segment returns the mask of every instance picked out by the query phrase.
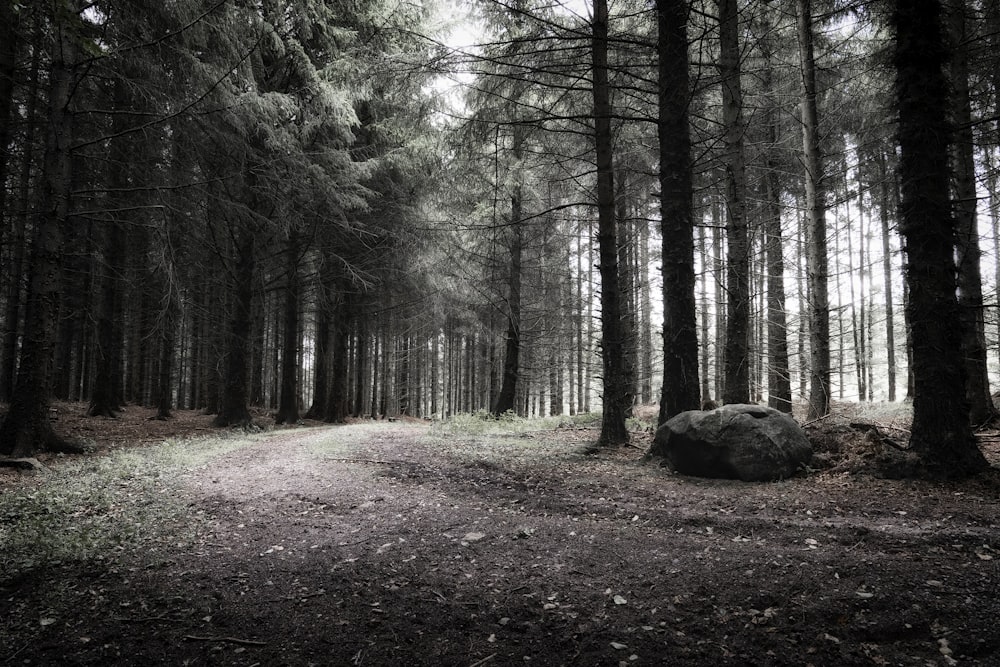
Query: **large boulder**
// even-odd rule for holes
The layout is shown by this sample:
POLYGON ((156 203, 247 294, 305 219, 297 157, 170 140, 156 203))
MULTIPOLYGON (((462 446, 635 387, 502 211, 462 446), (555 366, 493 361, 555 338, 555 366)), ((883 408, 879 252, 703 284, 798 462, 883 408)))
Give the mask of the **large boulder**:
POLYGON ((767 481, 790 477, 812 458, 812 447, 803 430, 789 415, 767 407, 755 405, 734 404, 707 411, 691 411, 682 413, 669 420, 658 429, 648 456, 660 459, 678 473, 703 477, 737 479, 745 481, 767 481))

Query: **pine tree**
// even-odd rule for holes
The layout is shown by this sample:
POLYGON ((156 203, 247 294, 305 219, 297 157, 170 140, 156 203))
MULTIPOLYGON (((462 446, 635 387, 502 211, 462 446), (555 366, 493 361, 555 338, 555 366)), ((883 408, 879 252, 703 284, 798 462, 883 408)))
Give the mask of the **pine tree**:
POLYGON ((657 0, 658 40, 658 115, 660 200, 664 319, 663 328, 664 374, 658 419, 660 424, 680 412, 697 409, 699 404, 698 344, 695 299, 694 230, 691 142, 688 115, 690 96, 687 20, 688 4, 682 0, 657 0))
POLYGON ((966 477, 989 466, 972 437, 965 394, 965 371, 960 348, 953 343, 961 338, 962 322, 956 292, 954 248, 955 221, 951 214, 949 196, 949 173, 948 88, 944 71, 948 56, 943 37, 941 3, 937 0, 897 1, 891 18, 895 31, 896 102, 899 114, 900 176, 901 181, 900 228, 907 250, 906 284, 908 288, 907 316, 912 335, 914 393, 910 448, 921 457, 930 474, 966 477))

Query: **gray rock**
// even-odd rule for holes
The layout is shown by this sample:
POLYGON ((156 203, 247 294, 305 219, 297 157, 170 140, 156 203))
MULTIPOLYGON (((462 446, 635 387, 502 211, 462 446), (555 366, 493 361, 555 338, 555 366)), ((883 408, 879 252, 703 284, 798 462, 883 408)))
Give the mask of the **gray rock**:
POLYGON ((708 411, 688 411, 675 416, 659 428, 647 456, 660 459, 678 473, 703 477, 737 479, 745 481, 767 481, 790 477, 812 458, 812 447, 803 430, 789 415, 764 406, 735 404, 708 411))

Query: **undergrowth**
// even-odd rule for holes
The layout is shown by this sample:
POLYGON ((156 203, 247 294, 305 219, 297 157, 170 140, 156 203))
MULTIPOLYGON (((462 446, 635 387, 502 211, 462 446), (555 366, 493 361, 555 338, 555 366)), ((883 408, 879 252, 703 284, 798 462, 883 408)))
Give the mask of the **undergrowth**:
POLYGON ((196 521, 188 513, 178 490, 178 476, 204 465, 215 458, 250 443, 254 439, 241 436, 168 442, 148 447, 117 450, 108 456, 68 462, 39 474, 43 476, 37 483, 0 494, 0 572, 6 577, 13 577, 28 570, 73 561, 113 559, 116 554, 145 543, 159 540, 163 534, 196 530, 196 521))
POLYGON ((517 436, 527 433, 552 430, 564 427, 579 427, 599 425, 600 413, 587 413, 570 416, 565 415, 536 418, 523 418, 509 411, 496 416, 485 410, 481 410, 474 413, 461 413, 435 423, 430 429, 430 436, 459 435, 517 436))

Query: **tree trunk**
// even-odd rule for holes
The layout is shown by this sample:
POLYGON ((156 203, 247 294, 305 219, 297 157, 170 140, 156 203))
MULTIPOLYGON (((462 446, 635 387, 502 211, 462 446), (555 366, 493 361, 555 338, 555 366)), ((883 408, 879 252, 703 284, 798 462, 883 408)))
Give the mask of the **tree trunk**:
POLYGON ((638 332, 641 337, 640 380, 639 399, 641 404, 647 405, 653 402, 653 388, 652 384, 653 370, 653 326, 651 312, 651 293, 648 268, 650 264, 649 251, 649 223, 645 220, 640 220, 638 228, 639 232, 637 242, 638 247, 639 295, 640 316, 638 332))
POLYGON ((966 393, 969 401, 970 419, 975 426, 991 422, 997 415, 990 393, 985 336, 984 303, 982 287, 981 254, 977 221, 977 194, 969 83, 969 62, 967 41, 965 0, 959 0, 952 3, 947 15, 951 40, 950 79, 952 95, 952 117, 955 130, 953 145, 954 186, 958 280, 958 295, 963 326, 962 348, 966 374, 966 393))
POLYGON ((970 427, 962 350, 953 343, 962 337, 961 307, 956 297, 955 226, 949 203, 948 85, 942 70, 948 60, 941 29, 941 6, 937 0, 898 0, 894 7, 896 91, 899 118, 900 174, 901 183, 900 230, 907 247, 908 320, 912 331, 914 392, 910 448, 921 457, 929 474, 961 477, 987 469, 988 463, 974 441, 970 427))
MULTIPOLYGON (((258 407, 265 407, 267 402, 265 390, 267 326, 254 326, 250 341, 250 362, 249 401, 250 405, 258 407)), ((255 299, 253 307, 253 322, 266 322, 267 299, 255 299)))
POLYGON ((172 375, 174 355, 176 340, 176 323, 178 314, 174 295, 168 293, 165 297, 167 302, 165 311, 161 315, 159 326, 161 334, 158 336, 159 346, 158 375, 157 380, 157 412, 156 419, 165 420, 170 418, 173 402, 172 375))
POLYGON ((312 402, 304 417, 308 419, 321 419, 324 414, 328 400, 331 324, 330 286, 332 282, 332 275, 330 275, 330 262, 325 260, 320 269, 320 281, 317 287, 318 295, 316 299, 316 321, 314 337, 315 343, 313 375, 313 385, 312 402))
POLYGON ((356 417, 362 417, 363 407, 365 403, 365 394, 367 387, 367 379, 369 375, 368 363, 368 333, 366 324, 363 320, 358 323, 358 329, 356 339, 356 370, 354 374, 356 378, 355 395, 351 412, 356 417))
POLYGON ((618 191, 615 200, 617 264, 618 268, 622 334, 623 338, 623 348, 622 352, 625 387, 631 399, 625 410, 625 418, 632 417, 634 400, 638 390, 636 370, 638 363, 638 336, 635 300, 636 269, 632 254, 633 242, 630 226, 627 182, 624 170, 618 170, 615 182, 618 191))
POLYGON ((299 278, 298 274, 299 252, 298 232, 291 228, 288 235, 285 267, 286 281, 284 297, 283 336, 280 401, 275 420, 276 424, 288 423, 293 424, 299 421, 298 372, 299 310, 299 278))
MULTIPOLYGON (((0 187, 0 226, 6 217, 8 199, 6 186, 9 166, 11 161, 12 153, 9 149, 12 138, 12 116, 14 97, 14 85, 20 37, 21 11, 15 11, 13 2, 5 0, 0 3, 0 187)), ((29 124, 35 120, 29 116, 29 124)))
POLYGON ((724 240, 723 236, 724 228, 722 221, 722 202, 714 199, 711 203, 712 228, 713 270, 715 286, 715 320, 714 325, 715 333, 713 354, 715 395, 721 399, 724 390, 723 355, 724 343, 726 336, 726 301, 725 297, 726 283, 726 268, 723 254, 724 240))
MULTIPOLYGON (((522 195, 520 184, 514 186, 511 199, 509 298, 507 304, 507 325, 506 340, 501 389, 491 412, 496 416, 515 409, 520 363, 521 335, 521 289, 523 244, 522 237, 522 195)), ((518 139, 515 137, 515 156, 520 153, 518 139)))
POLYGON ((55 434, 50 423, 49 410, 52 382, 52 347, 60 296, 62 245, 69 208, 72 159, 70 149, 73 132, 73 118, 69 108, 74 91, 73 61, 76 51, 76 32, 66 22, 75 15, 75 4, 67 0, 54 4, 53 26, 57 47, 52 50, 49 77, 49 110, 44 161, 36 215, 29 272, 25 326, 15 390, 6 416, 0 428, 0 453, 15 457, 29 457, 42 450, 64 450, 68 445, 55 434))
POLYGON ((708 268, 711 264, 712 259, 710 255, 707 240, 709 232, 705 226, 698 229, 698 256, 700 257, 702 278, 700 282, 700 339, 701 359, 700 382, 701 404, 706 404, 712 400, 713 393, 710 384, 710 363, 711 359, 710 340, 710 320, 711 316, 708 299, 708 268))
MULTIPOLYGON (((863 309, 862 305, 860 319, 854 277, 858 278, 862 302, 865 291, 864 287, 863 264, 859 263, 855 270, 853 239, 855 235, 852 228, 849 209, 844 217, 847 242, 847 258, 848 262, 847 271, 849 290, 849 303, 855 372, 855 378, 859 402, 864 400, 866 392, 864 365, 864 330, 863 309)), ((844 204, 849 204, 849 189, 845 175, 843 197, 844 204)), ((857 236, 860 238, 863 234, 863 217, 862 217, 857 236)))
POLYGON ((659 176, 660 194, 664 318, 663 329, 664 373, 658 420, 661 424, 678 413, 699 408, 698 344, 695 287, 693 194, 691 150, 688 114, 690 99, 687 26, 688 8, 684 0, 657 0, 658 40, 658 132, 660 167, 659 176))
POLYGON ((234 223, 242 225, 236 234, 236 260, 233 272, 233 290, 230 317, 225 346, 225 370, 218 414, 212 423, 217 426, 245 426, 250 424, 251 418, 248 407, 248 381, 253 300, 253 282, 256 268, 255 255, 255 241, 253 231, 245 228, 245 223, 234 223))
POLYGON ((340 296, 334 312, 332 338, 332 363, 329 384, 329 398, 324 417, 325 421, 331 423, 343 423, 348 415, 348 396, 347 371, 348 361, 347 357, 350 327, 348 295, 344 294, 340 296))
POLYGON ((440 417, 439 411, 440 371, 440 338, 441 332, 435 327, 432 336, 431 383, 430 408, 431 417, 436 418, 440 417))
POLYGON ((587 217, 586 253, 588 270, 587 271, 587 300, 585 342, 584 349, 585 361, 581 367, 584 379, 582 406, 584 413, 591 413, 591 390, 593 374, 591 368, 593 357, 591 353, 594 337, 593 286, 595 285, 594 274, 593 248, 594 234, 592 217, 587 217))
MULTIPOLYGON (((796 355, 798 360, 799 390, 800 397, 805 398, 808 394, 809 372, 809 362, 807 358, 807 346, 809 319, 808 312, 804 312, 801 305, 796 345, 796 355)), ((804 263, 805 251, 803 247, 806 235, 807 215, 796 215, 797 237, 800 241, 796 243, 796 259, 795 265, 797 298, 799 303, 807 306, 810 301, 808 294, 808 281, 804 279, 804 263)), ((800 201, 796 199, 796 211, 801 210, 800 201)))
POLYGON ((381 345, 382 335, 382 330, 380 326, 375 326, 373 333, 372 372, 372 384, 370 414, 371 419, 377 419, 379 416, 379 402, 380 390, 383 386, 381 380, 381 369, 385 362, 384 357, 384 346, 381 345))
POLYGON ((819 144, 819 138, 811 6, 811 0, 798 0, 798 32, 803 92, 802 105, 803 149, 805 161, 806 205, 808 220, 806 227, 807 254, 806 258, 809 299, 810 366, 809 371, 810 381, 808 419, 816 419, 829 413, 830 401, 830 360, 827 237, 825 217, 825 200, 823 167, 819 144))
POLYGON ((884 151, 880 147, 878 151, 877 162, 879 170, 879 201, 882 249, 883 255, 883 277, 885 301, 888 400, 896 401, 896 374, 893 287, 893 274, 890 247, 890 202, 888 176, 886 166, 886 159, 884 151))
MULTIPOLYGON (((122 320, 124 288, 122 277, 125 270, 126 250, 125 228, 114 213, 104 223, 103 243, 100 267, 100 291, 97 316, 96 369, 88 416, 116 417, 121 408, 122 392, 121 368, 124 339, 122 320)), ((129 136, 115 136, 111 141, 111 152, 107 177, 114 209, 128 208, 127 195, 119 194, 128 190, 130 154, 135 148, 129 136)), ((112 135, 121 135, 131 123, 133 116, 126 111, 134 107, 135 100, 128 94, 125 79, 119 79, 113 85, 114 106, 117 112, 112 119, 112 135)))
POLYGON ((592 83, 594 130, 597 174, 598 240, 600 261, 603 380, 603 414, 598 446, 628 443, 629 436, 625 423, 626 412, 632 401, 628 391, 624 355, 624 341, 621 316, 621 295, 617 258, 617 244, 613 155, 611 119, 610 85, 608 79, 608 15, 607 0, 594 0, 592 30, 592 83))
POLYGON ((5 286, 7 290, 2 343, 0 347, 0 403, 9 402, 13 396, 16 368, 18 341, 18 327, 22 312, 22 287, 27 239, 28 220, 31 215, 30 203, 32 175, 35 156, 35 138, 36 128, 39 124, 36 116, 40 91, 39 86, 40 63, 42 50, 41 41, 40 18, 35 16, 32 37, 32 52, 29 78, 26 89, 27 95, 25 116, 28 120, 22 140, 22 153, 18 189, 18 202, 21 208, 13 225, 14 231, 10 242, 13 246, 9 269, 9 283, 5 286))
POLYGON ((746 209, 746 180, 743 141, 745 130, 742 113, 742 95, 737 0, 718 0, 720 38, 720 75, 722 82, 722 110, 724 130, 727 211, 726 224, 728 260, 727 265, 727 312, 724 360, 724 384, 723 401, 728 404, 749 403, 749 310, 750 306, 749 251, 746 209))
MULTIPOLYGON (((764 179, 766 205, 765 238, 767 285, 767 326, 769 373, 768 382, 768 405, 784 413, 792 413, 791 392, 791 382, 789 364, 784 276, 784 265, 781 220, 781 190, 778 166, 772 162, 767 167, 764 179)), ((777 118, 772 118, 769 124, 770 143, 777 146, 777 118)))

